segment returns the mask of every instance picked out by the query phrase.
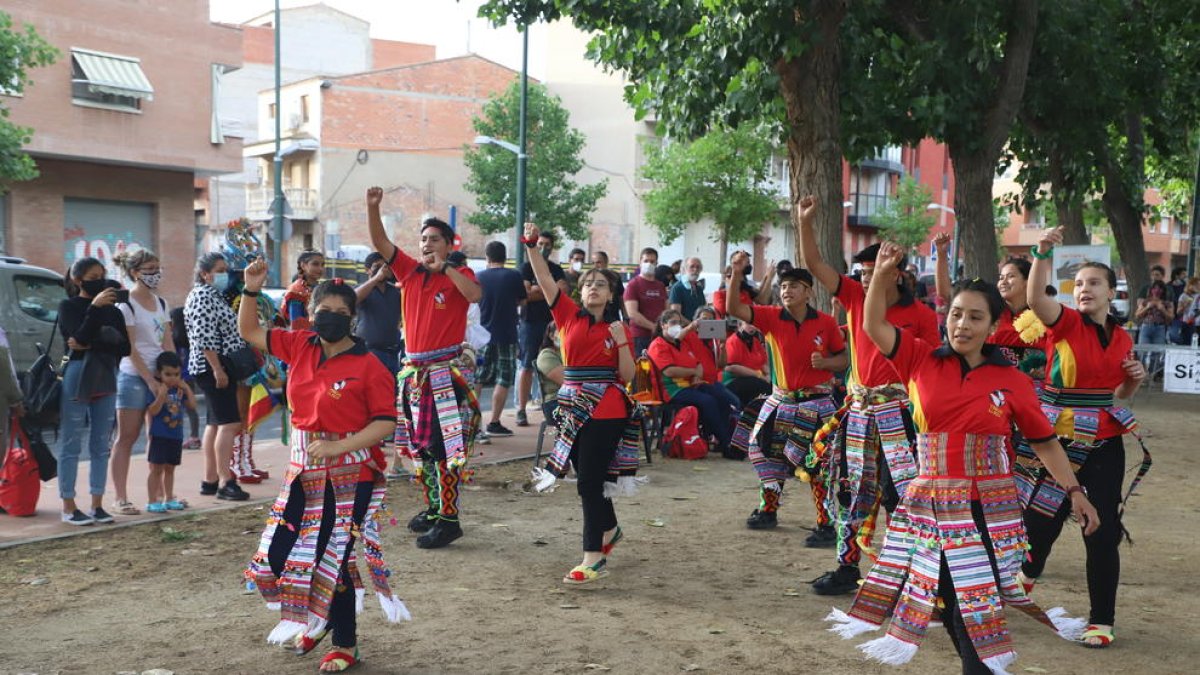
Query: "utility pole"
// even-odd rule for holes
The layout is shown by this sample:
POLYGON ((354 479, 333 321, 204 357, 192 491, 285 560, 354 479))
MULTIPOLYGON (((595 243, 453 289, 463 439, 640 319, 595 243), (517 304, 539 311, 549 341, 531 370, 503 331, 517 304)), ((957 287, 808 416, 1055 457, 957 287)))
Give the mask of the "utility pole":
POLYGON ((277 288, 284 285, 281 275, 281 241, 283 236, 284 200, 282 185, 281 126, 282 111, 281 106, 281 42, 280 21, 281 13, 279 0, 275 0, 274 9, 274 118, 275 148, 273 160, 273 174, 274 194, 272 210, 270 276, 277 288))
POLYGON ((1187 275, 1189 279, 1196 275, 1196 262, 1197 250, 1200 246, 1200 233, 1198 233, 1200 222, 1200 147, 1197 151, 1197 169, 1193 189, 1191 221, 1187 241, 1187 275))
POLYGON ((528 36, 529 24, 522 27, 523 44, 522 63, 520 81, 519 134, 517 164, 516 226, 517 230, 517 240, 515 248, 515 260, 518 270, 523 265, 525 257, 525 247, 520 241, 524 234, 527 160, 527 109, 528 87, 528 61, 529 43, 528 36))

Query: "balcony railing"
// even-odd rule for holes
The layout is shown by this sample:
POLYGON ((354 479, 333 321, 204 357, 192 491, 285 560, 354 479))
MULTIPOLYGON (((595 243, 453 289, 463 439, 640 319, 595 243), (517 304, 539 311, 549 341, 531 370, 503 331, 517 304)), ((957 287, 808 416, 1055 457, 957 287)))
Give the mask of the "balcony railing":
POLYGON ((886 146, 876 151, 873 156, 862 160, 859 164, 860 167, 867 168, 881 169, 893 173, 903 175, 904 169, 902 162, 902 148, 899 146, 886 146))
MULTIPOLYGON (((295 220, 315 220, 319 206, 319 198, 317 190, 298 188, 285 188, 283 192, 291 211, 290 219, 295 220)), ((272 217, 269 212, 274 199, 274 192, 272 188, 247 188, 247 195, 246 216, 252 220, 268 220, 272 217)))
POLYGON ((868 227, 879 227, 878 216, 884 212, 890 200, 890 195, 882 194, 852 193, 848 196, 851 204, 847 209, 848 215, 848 224, 853 226, 868 227))

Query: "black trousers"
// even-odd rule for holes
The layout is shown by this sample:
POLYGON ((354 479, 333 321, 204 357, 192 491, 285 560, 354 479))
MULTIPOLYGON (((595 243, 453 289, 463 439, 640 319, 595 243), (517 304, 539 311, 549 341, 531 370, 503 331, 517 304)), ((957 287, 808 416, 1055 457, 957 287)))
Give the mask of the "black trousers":
POLYGON ((760 395, 768 395, 773 391, 770 383, 758 377, 740 376, 732 379, 725 387, 738 398, 743 409, 760 395))
POLYGON ((577 489, 583 512, 583 551, 588 552, 598 552, 602 550, 604 532, 616 527, 617 520, 611 499, 604 497, 603 491, 608 475, 608 470, 615 456, 620 439, 627 423, 625 419, 593 420, 586 422, 578 432, 570 456, 577 475, 577 489))
MULTIPOLYGON (((1122 496, 1122 482, 1125 469, 1125 451, 1122 437, 1114 437, 1100 442, 1076 474, 1078 482, 1086 488, 1089 499, 1098 512, 1101 524, 1095 533, 1084 538, 1086 554, 1086 573, 1091 608, 1089 622, 1095 624, 1114 625, 1116 597, 1120 574, 1120 558, 1119 545, 1124 531, 1120 521, 1120 507, 1122 496)), ((1028 560, 1021 569, 1027 577, 1036 578, 1042 574, 1055 542, 1071 512, 1071 503, 1069 498, 1052 518, 1028 509, 1024 512, 1024 518, 1031 548, 1028 560)))
MULTIPOLYGON (((356 646, 356 606, 354 589, 347 572, 347 560, 356 540, 352 534, 339 571, 335 591, 330 603, 328 625, 332 632, 332 645, 348 648, 356 646)), ((268 552, 268 558, 272 571, 277 577, 281 575, 288 556, 297 540, 305 505, 305 496, 301 481, 297 478, 292 484, 287 503, 282 516, 284 521, 296 528, 276 527, 268 552)), ((323 511, 314 561, 320 562, 332 533, 335 516, 335 499, 332 484, 327 482, 325 487, 323 511)), ((357 484, 352 514, 354 524, 361 526, 369 506, 374 486, 374 482, 362 481, 357 484)))
MULTIPOLYGON (((946 557, 942 555, 939 579, 939 595, 943 601, 942 622, 961 660, 963 675, 991 675, 991 671, 980 659, 971 641, 957 604, 956 594, 946 557)), ((982 536, 983 544, 987 550, 994 577, 996 577, 996 560, 980 501, 972 501, 971 506, 973 519, 982 536)))

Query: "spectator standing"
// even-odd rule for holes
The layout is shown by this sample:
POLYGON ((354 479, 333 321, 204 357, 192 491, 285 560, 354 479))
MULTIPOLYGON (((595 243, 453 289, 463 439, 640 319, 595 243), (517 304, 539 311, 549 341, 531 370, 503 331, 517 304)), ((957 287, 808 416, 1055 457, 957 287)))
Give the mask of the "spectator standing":
POLYGON ((130 354, 121 360, 118 373, 116 410, 117 432, 110 461, 115 498, 112 508, 117 515, 136 515, 140 512, 128 498, 127 484, 132 448, 142 430, 147 405, 155 399, 160 385, 155 376, 155 362, 163 351, 174 351, 169 310, 166 301, 155 293, 162 278, 159 257, 145 248, 135 252, 118 255, 114 260, 134 283, 128 302, 116 305, 123 317, 132 346, 130 354))
POLYGON ((1166 284, 1166 272, 1164 267, 1160 265, 1154 265, 1151 269, 1151 279, 1149 283, 1140 289, 1137 297, 1139 301, 1148 298, 1151 289, 1158 281, 1166 285, 1167 293, 1165 300, 1173 303, 1176 299, 1171 286, 1166 284))
MULTIPOLYGON (((195 381, 188 369, 189 351, 189 344, 187 340, 187 331, 183 305, 170 310, 172 338, 175 350, 182 363, 182 378, 184 383, 194 390, 195 381)), ((190 433, 183 445, 184 449, 201 449, 201 443, 199 437, 199 416, 197 410, 192 408, 187 408, 186 413, 189 419, 189 427, 190 433)))
POLYGON ((377 252, 371 252, 364 261, 368 270, 369 278, 355 288, 357 303, 357 319, 355 334, 394 376, 399 372, 400 348, 399 328, 401 313, 401 294, 391 270, 383 256, 377 252))
POLYGON ((703 270, 703 265, 699 258, 691 257, 685 260, 682 267, 683 274, 675 285, 670 288, 668 301, 670 309, 679 311, 688 322, 692 321, 697 309, 706 304, 705 289, 705 283, 700 277, 703 270))
POLYGON ((1188 284, 1187 269, 1183 267, 1177 267, 1172 269, 1171 278, 1169 285, 1172 291, 1173 297, 1177 302, 1186 291, 1188 284))
POLYGON ((113 518, 102 507, 110 454, 109 440, 114 423, 117 385, 116 376, 119 360, 131 352, 124 318, 114 305, 118 293, 105 277, 105 266, 94 257, 82 257, 73 263, 67 275, 68 297, 59 306, 59 329, 68 349, 69 360, 63 372, 60 409, 63 439, 58 458, 58 481, 63 523, 79 526, 113 522, 113 518), (89 488, 92 509, 86 514, 78 508, 75 499, 75 487, 84 427, 89 428, 89 488))
POLYGON ((573 248, 568 255, 568 267, 564 271, 565 278, 573 298, 578 295, 578 283, 586 256, 586 252, 579 248, 573 248))
MULTIPOLYGON (((531 263, 527 262, 520 268, 527 296, 523 317, 519 324, 518 337, 519 342, 518 355, 520 370, 518 385, 518 406, 515 423, 520 427, 528 426, 526 407, 532 396, 535 363, 547 326, 552 323, 551 311, 545 300, 544 289, 539 288, 531 263)), ((537 248, 546 261, 558 289, 569 296, 569 291, 562 266, 549 260, 555 245, 555 236, 549 232, 541 232, 538 237, 537 248)))
MULTIPOLYGON (((511 436, 513 432, 501 424, 500 417, 507 403, 507 397, 515 379, 518 350, 518 308, 525 304, 527 292, 524 280, 519 272, 505 267, 507 253, 505 244, 494 240, 484 248, 488 267, 476 276, 483 292, 480 302, 481 322, 490 334, 490 340, 483 350, 483 362, 479 378, 479 388, 493 385, 491 416, 485 430, 489 436, 511 436)), ((543 336, 547 330, 543 326, 543 336)))
POLYGON ((635 357, 640 355, 648 348, 657 328, 659 318, 666 308, 667 302, 667 288, 655 278, 658 258, 658 252, 652 248, 646 248, 641 251, 639 274, 631 280, 624 290, 623 299, 633 338, 635 357))
POLYGON ((184 409, 196 409, 196 402, 193 392, 182 380, 182 362, 174 351, 161 351, 154 361, 155 376, 158 385, 155 390, 146 392, 146 416, 149 421, 147 457, 150 468, 147 482, 148 492, 147 511, 151 513, 163 513, 187 508, 187 502, 176 497, 174 491, 174 471, 181 463, 183 444, 183 425, 184 409))
POLYGON ((1179 324, 1179 329, 1174 343, 1182 345, 1190 345, 1192 337, 1196 330, 1197 319, 1200 314, 1200 277, 1193 277, 1188 280, 1183 292, 1179 297, 1176 309, 1176 319, 1179 324))
POLYGON ((9 422, 13 414, 21 418, 24 414, 22 393, 16 374, 15 366, 11 357, 10 346, 5 331, 0 327, 0 414, 4 414, 4 419, 0 421, 0 466, 3 465, 8 447, 9 422))
POLYGON ((607 277, 612 287, 612 296, 606 309, 604 320, 608 322, 626 319, 623 302, 625 286, 620 274, 615 271, 609 269, 609 258, 606 252, 598 251, 592 257, 593 267, 607 273, 607 277))

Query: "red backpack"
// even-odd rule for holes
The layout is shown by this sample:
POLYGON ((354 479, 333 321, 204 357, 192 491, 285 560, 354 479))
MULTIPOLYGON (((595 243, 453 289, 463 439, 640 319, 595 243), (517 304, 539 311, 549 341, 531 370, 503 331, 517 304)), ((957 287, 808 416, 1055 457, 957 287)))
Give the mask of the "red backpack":
POLYGON ((698 412, 694 406, 686 406, 677 411, 670 426, 665 432, 663 441, 667 448, 668 457, 680 458, 690 460, 706 458, 708 451, 707 441, 700 435, 698 412))

